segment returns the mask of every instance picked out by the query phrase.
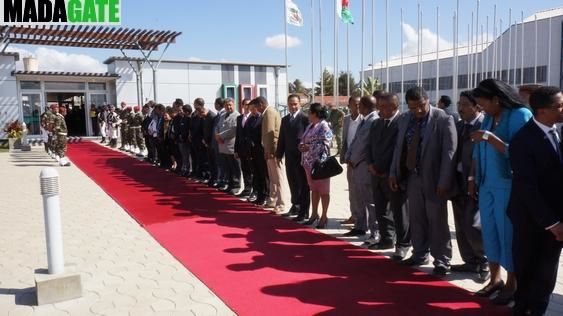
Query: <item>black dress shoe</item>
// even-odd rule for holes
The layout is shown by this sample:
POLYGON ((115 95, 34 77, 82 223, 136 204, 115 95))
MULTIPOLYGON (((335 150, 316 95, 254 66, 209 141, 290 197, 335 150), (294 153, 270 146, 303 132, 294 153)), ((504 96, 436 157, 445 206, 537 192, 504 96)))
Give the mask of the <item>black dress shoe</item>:
POLYGON ((475 295, 482 297, 488 297, 490 296, 497 291, 501 290, 505 285, 504 281, 501 280, 501 281, 495 284, 489 284, 480 290, 475 293, 475 295))
POLYGON ((375 244, 368 247, 368 249, 374 250, 382 250, 393 249, 394 247, 394 242, 392 241, 379 241, 379 242, 375 244))
POLYGON ((506 295, 501 295, 504 293, 499 293, 491 302, 495 305, 507 305, 513 301, 514 299, 514 293, 506 295))
POLYGON ((458 272, 478 273, 480 269, 479 265, 475 264, 465 263, 461 264, 451 265, 451 271, 458 272))
POLYGON ((483 264, 480 266, 479 273, 479 279, 478 277, 479 282, 483 283, 489 280, 491 275, 490 272, 490 270, 488 264, 483 264))
POLYGON ((363 236, 366 234, 366 231, 354 228, 348 232, 342 235, 345 237, 363 236))
POLYGON ((219 186, 218 191, 223 192, 231 191, 231 188, 227 185, 225 185, 220 187, 219 186))
POLYGON ((292 219, 292 220, 296 222, 300 222, 304 221, 308 219, 308 216, 298 216, 292 219))
POLYGON ((252 202, 252 203, 259 206, 263 206, 265 203, 265 199, 257 199, 252 202))
POLYGON ((408 252, 409 248, 407 247, 397 247, 394 254, 391 257, 392 260, 398 261, 402 261, 406 256, 408 252))
POLYGON ((250 195, 252 196, 248 197, 247 201, 252 203, 258 199, 256 195, 250 195))
POLYGON ((443 265, 438 265, 434 267, 433 272, 434 275, 444 276, 448 273, 449 269, 447 266, 443 265))
POLYGON ((401 263, 408 266, 420 266, 425 265, 429 263, 429 259, 427 258, 425 258, 419 259, 412 256, 411 257, 407 259, 402 261, 401 263))
POLYGON ((242 198, 246 198, 250 196, 251 192, 249 191, 243 190, 243 191, 236 195, 236 197, 242 198))
POLYGON ((210 187, 217 188, 221 187, 219 186, 221 185, 217 182, 209 182, 210 187))

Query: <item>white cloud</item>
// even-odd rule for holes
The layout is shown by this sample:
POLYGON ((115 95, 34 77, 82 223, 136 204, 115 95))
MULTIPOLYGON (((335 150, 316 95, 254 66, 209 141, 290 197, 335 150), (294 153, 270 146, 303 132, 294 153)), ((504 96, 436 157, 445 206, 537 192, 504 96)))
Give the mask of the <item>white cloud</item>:
MULTIPOLYGON (((448 41, 441 37, 439 37, 429 29, 423 28, 421 33, 422 37, 421 39, 422 43, 422 53, 428 53, 436 51, 436 45, 439 40, 440 46, 440 51, 450 49, 453 47, 453 43, 448 41)), ((404 37, 403 50, 405 56, 413 56, 418 54, 418 37, 419 33, 414 27, 408 24, 404 23, 403 26, 404 37)))
POLYGON ((85 54, 73 54, 59 51, 51 48, 39 47, 33 52, 16 47, 12 47, 7 50, 20 53, 20 61, 16 64, 16 68, 23 70, 23 63, 21 60, 25 57, 33 57, 37 58, 39 70, 46 71, 58 71, 81 72, 107 72, 107 67, 99 61, 85 54))
MULTIPOLYGON (((272 48, 279 49, 283 49, 285 46, 285 39, 284 34, 280 34, 265 38, 265 43, 267 47, 272 48)), ((290 36, 288 34, 287 39, 287 44, 288 48, 296 47, 300 45, 301 45, 301 41, 299 38, 290 36)))

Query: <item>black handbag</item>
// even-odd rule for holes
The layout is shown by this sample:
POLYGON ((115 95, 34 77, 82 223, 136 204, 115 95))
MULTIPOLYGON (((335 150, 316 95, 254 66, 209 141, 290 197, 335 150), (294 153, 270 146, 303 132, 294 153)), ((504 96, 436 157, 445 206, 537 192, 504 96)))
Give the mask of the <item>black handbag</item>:
POLYGON ((319 180, 329 178, 338 175, 343 172, 343 168, 338 161, 335 156, 331 156, 323 161, 317 160, 313 165, 311 173, 311 178, 315 180, 319 180))

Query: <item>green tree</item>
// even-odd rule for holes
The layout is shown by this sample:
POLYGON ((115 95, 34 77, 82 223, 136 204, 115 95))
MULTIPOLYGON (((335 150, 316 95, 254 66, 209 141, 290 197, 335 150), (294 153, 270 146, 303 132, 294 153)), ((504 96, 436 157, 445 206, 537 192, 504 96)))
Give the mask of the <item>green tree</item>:
MULTIPOLYGON (((334 75, 326 69, 324 69, 323 72, 321 80, 322 80, 323 84, 324 95, 329 96, 333 95, 334 86, 334 75)), ((321 94, 321 81, 319 81, 315 83, 315 95, 320 96, 321 94)))
POLYGON ((381 89, 381 85, 378 79, 372 77, 368 77, 363 83, 361 91, 362 91, 363 95, 372 95, 374 91, 381 89))
MULTIPOLYGON (((348 95, 347 83, 348 81, 348 73, 346 72, 340 72, 338 82, 339 80, 339 87, 338 91, 340 96, 344 96, 348 95)), ((350 77, 349 86, 350 95, 356 95, 360 93, 361 92, 352 74, 353 73, 349 73, 350 77)))
POLYGON ((294 81, 289 83, 289 89, 290 93, 302 93, 306 94, 309 93, 309 88, 308 90, 305 86, 304 88, 302 81, 299 79, 295 79, 294 81))

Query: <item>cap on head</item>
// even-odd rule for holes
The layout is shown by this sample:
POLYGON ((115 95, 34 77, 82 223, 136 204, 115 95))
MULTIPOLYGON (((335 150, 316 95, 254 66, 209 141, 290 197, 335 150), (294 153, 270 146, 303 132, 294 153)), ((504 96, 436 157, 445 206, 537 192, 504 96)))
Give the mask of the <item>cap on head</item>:
POLYGON ((139 112, 141 108, 139 107, 141 106, 136 105, 138 106, 134 106, 134 108, 133 108, 135 113, 139 112))

